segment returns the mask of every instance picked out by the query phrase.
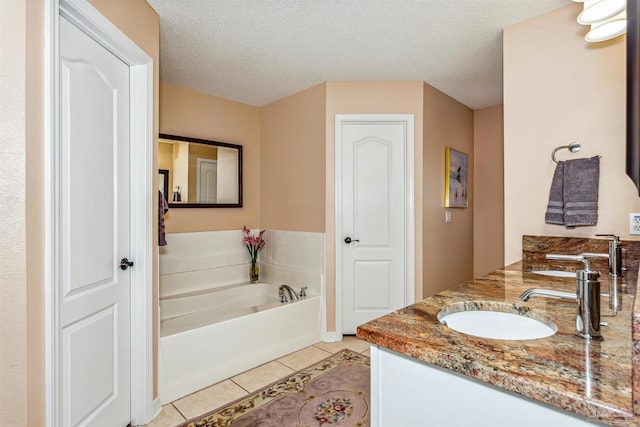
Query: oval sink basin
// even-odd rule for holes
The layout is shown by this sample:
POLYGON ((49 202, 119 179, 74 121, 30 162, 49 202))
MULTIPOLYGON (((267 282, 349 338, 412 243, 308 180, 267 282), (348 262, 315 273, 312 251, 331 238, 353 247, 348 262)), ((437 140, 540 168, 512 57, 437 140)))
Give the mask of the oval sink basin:
POLYGON ((545 318, 536 319, 532 317, 532 313, 528 311, 524 314, 516 312, 520 309, 515 305, 502 304, 498 305, 489 303, 484 306, 478 304, 448 307, 438 312, 438 320, 444 325, 459 332, 474 336, 483 338, 507 340, 527 340, 543 338, 553 335, 557 332, 557 324, 545 318))
POLYGON ((531 272, 536 274, 548 276, 559 277, 575 278, 577 273, 569 271, 549 270, 531 270, 531 272))

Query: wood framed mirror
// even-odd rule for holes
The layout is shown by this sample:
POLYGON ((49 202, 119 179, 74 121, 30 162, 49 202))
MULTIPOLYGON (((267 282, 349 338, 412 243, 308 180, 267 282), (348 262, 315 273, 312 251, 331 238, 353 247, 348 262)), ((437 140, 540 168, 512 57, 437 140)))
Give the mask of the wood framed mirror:
POLYGON ((158 188, 168 204, 170 195, 169 190, 169 171, 166 169, 159 169, 158 174, 158 188))
POLYGON ((168 202, 170 208, 237 208, 243 206, 242 193, 242 146, 216 141, 165 134, 159 134, 158 163, 159 170, 168 170, 168 202))

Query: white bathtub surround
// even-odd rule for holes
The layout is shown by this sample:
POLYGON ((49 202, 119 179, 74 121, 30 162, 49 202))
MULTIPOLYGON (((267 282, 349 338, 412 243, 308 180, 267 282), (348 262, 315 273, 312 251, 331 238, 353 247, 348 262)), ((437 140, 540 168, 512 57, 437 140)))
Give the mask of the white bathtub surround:
POLYGON ((161 328, 161 337, 168 336, 253 313, 281 306, 278 290, 280 284, 288 284, 299 294, 302 287, 306 287, 307 298, 324 296, 324 276, 299 270, 295 270, 268 264, 262 264, 264 273, 261 277, 261 282, 256 284, 247 282, 223 286, 217 286, 199 290, 164 296, 160 298, 161 328))
POLYGON ((320 274, 325 274, 325 233, 302 232, 271 230, 267 230, 265 233, 266 244, 259 258, 261 262, 304 271, 314 272, 320 274))
POLYGON ((307 287, 307 296, 311 295, 324 296, 325 290, 324 275, 317 273, 289 268, 271 264, 261 263, 261 282, 276 284, 286 284, 292 287, 298 294, 302 287, 307 287))
POLYGON ((200 270, 249 263, 250 259, 246 248, 243 242, 243 235, 242 230, 228 230, 226 231, 194 232, 188 233, 167 233, 166 237, 168 245, 160 249, 160 274, 163 275, 181 272, 200 270))
MULTIPOLYGON (((182 233, 170 233, 166 235, 168 245, 160 248, 160 297, 195 291, 212 287, 241 283, 249 280, 250 257, 242 240, 244 236, 241 230, 182 233)), ((325 275, 325 233, 319 233, 266 230, 264 236, 266 244, 258 257, 261 279, 264 275, 265 264, 325 275)))
POLYGON ((249 280, 249 272, 250 258, 246 248, 242 241, 243 237, 242 229, 225 231, 182 233, 168 233, 166 237, 168 245, 159 249, 160 298, 167 296, 206 289, 213 287, 241 283, 249 280))
POLYGON ((181 333, 256 312, 280 306, 277 285, 259 284, 262 286, 254 286, 250 283, 225 286, 165 298, 160 301, 162 315, 161 322, 161 338, 181 333))
POLYGON ((321 340, 325 324, 324 319, 324 234, 270 231, 265 232, 266 245, 260 255, 260 283, 248 284, 250 259, 242 240, 242 230, 217 232, 167 234, 167 247, 160 248, 160 300, 161 336, 160 340, 158 386, 160 401, 164 404, 222 380, 313 344, 321 340), (307 286, 307 297, 297 302, 281 305, 278 295, 279 284, 289 284, 298 294, 302 286, 307 286))
MULTIPOLYGON (((284 266, 302 272, 310 272, 321 274, 323 279, 322 288, 322 342, 337 342, 342 340, 342 334, 334 331, 326 332, 326 299, 324 291, 324 277, 326 265, 326 238, 324 233, 299 232, 268 230, 265 234, 268 243, 260 257, 263 261, 275 266, 284 266)), ((283 282, 289 284, 297 282, 291 279, 291 283, 283 282)), ((297 292, 300 288, 294 288, 297 292)))
MULTIPOLYGON (((250 369, 318 342, 321 338, 320 319, 321 304, 319 295, 314 295, 293 303, 285 304, 269 302, 263 306, 230 309, 236 317, 161 337, 160 342, 158 387, 161 403, 165 404, 250 369)), ((238 286, 241 300, 244 295, 251 300, 247 292, 264 292, 277 300, 278 285, 256 284, 246 284, 238 286)), ((206 324, 206 314, 192 313, 193 320, 206 324)), ((178 317, 168 321, 180 321, 178 317)))

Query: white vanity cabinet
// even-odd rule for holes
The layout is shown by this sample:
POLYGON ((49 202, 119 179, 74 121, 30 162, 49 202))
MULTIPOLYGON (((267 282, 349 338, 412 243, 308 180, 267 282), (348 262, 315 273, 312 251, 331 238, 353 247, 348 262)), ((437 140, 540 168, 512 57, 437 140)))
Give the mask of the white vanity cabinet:
POLYGON ((371 427, 516 427, 571 427, 601 425, 578 416, 517 395, 441 368, 436 367, 378 346, 371 345, 371 427))

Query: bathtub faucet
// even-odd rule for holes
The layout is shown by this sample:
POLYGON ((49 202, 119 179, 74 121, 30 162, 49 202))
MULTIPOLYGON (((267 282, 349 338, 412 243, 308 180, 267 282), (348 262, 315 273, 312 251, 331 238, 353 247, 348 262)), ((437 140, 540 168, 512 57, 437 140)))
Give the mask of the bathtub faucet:
POLYGON ((292 302, 297 301, 299 298, 295 291, 288 285, 284 284, 279 287, 279 295, 281 299, 281 302, 285 303, 288 302, 285 292, 285 291, 288 292, 290 301, 292 302))

